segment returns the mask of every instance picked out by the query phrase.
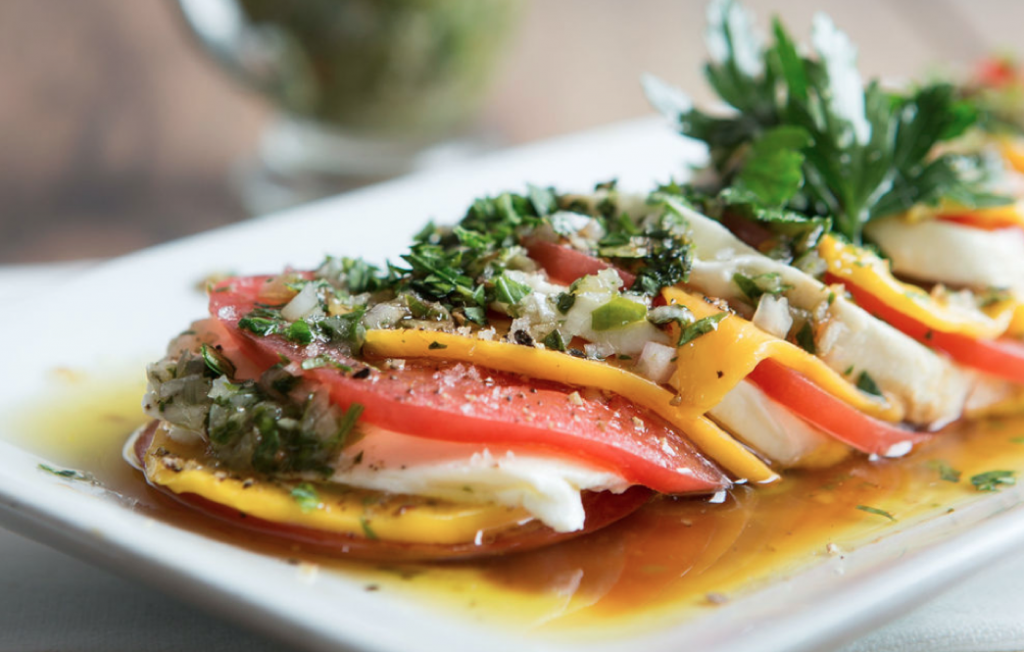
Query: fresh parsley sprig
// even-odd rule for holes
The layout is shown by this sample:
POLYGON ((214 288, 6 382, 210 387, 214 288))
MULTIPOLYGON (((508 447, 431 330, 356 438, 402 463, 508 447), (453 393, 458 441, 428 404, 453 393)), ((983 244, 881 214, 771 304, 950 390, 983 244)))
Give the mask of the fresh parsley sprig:
POLYGON ((734 0, 714 0, 709 10, 708 46, 713 58, 704 71, 710 84, 734 112, 720 117, 697 109, 686 96, 649 75, 643 80, 651 104, 677 122, 682 134, 707 142, 719 186, 712 191, 730 209, 738 207, 757 221, 781 211, 812 219, 829 217, 831 228, 856 244, 862 242, 864 226, 872 220, 902 212, 918 204, 935 205, 944 201, 970 208, 1000 205, 1010 200, 985 190, 986 170, 980 158, 951 153, 935 154, 937 145, 961 135, 979 120, 979 108, 948 84, 932 83, 908 93, 887 92, 875 81, 864 86, 856 66, 856 49, 825 15, 815 17, 812 33, 813 57, 802 55, 780 20, 773 23, 773 43, 763 48, 748 13, 734 0))

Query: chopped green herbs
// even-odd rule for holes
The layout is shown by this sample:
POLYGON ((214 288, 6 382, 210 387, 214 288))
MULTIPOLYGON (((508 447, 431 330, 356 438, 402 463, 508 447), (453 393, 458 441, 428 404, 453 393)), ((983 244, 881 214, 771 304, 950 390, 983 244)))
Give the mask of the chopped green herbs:
POLYGON ((648 320, 655 325, 662 325, 674 322, 683 327, 694 322, 695 319, 691 311, 685 306, 678 304, 671 304, 663 306, 659 306, 651 309, 648 313, 648 320))
POLYGON ((857 505, 856 509, 875 515, 883 517, 895 522, 897 519, 889 512, 881 509, 866 505, 857 505))
POLYGON ((529 184, 528 187, 528 195, 532 206, 537 216, 544 217, 554 213, 557 209, 557 198, 552 188, 543 188, 529 184))
POLYGON ((683 328, 679 339, 676 346, 682 346, 691 342, 701 336, 711 332, 717 330, 719 322, 726 317, 728 313, 721 312, 697 320, 683 328))
POLYGON ((320 501, 318 493, 315 487, 310 483, 302 483, 297 485, 291 490, 290 494, 299 506, 302 512, 307 513, 314 511, 320 507, 320 501))
MULTIPOLYGON (((162 418, 169 423, 193 432, 205 432, 213 452, 228 467, 242 472, 331 474, 332 465, 342 447, 351 441, 362 407, 355 403, 345 410, 331 403, 327 391, 318 391, 300 376, 293 375, 280 366, 272 367, 255 380, 232 382, 222 375, 211 379, 207 363, 200 354, 184 353, 180 358, 164 360, 146 370, 152 390, 163 407, 162 418)), ((304 367, 314 369, 319 364, 334 366, 329 358, 318 357, 304 367)))
POLYGON ((359 520, 361 528, 366 538, 372 540, 376 540, 379 538, 378 536, 371 527, 369 519, 365 516, 361 516, 359 520))
POLYGON ((970 478, 971 483, 978 491, 989 492, 997 491, 1004 486, 1011 486, 1016 484, 1015 471, 1005 470, 994 470, 975 475, 970 478))
POLYGON ((231 379, 234 375, 236 370, 234 365, 218 350, 213 347, 203 343, 200 351, 201 355, 204 360, 207 367, 214 376, 226 376, 231 379))
POLYGON ((560 313, 564 315, 568 313, 575 303, 576 299, 576 294, 563 292, 558 294, 556 298, 556 306, 560 313))
POLYGON ((643 321, 647 315, 647 308, 644 304, 621 296, 617 296, 592 311, 591 316, 591 328, 595 331, 604 331, 621 328, 637 322, 643 321))
POLYGON ((347 373, 352 371, 352 367, 335 360, 324 354, 305 359, 301 363, 302 370, 309 370, 326 367, 331 367, 347 373))
POLYGON ((795 336, 796 342, 800 347, 812 355, 817 355, 817 349, 813 327, 810 321, 806 321, 803 325, 797 332, 795 336))
POLYGON ((799 219, 832 218, 829 227, 855 243, 860 243, 866 222, 907 210, 916 204, 935 205, 944 200, 970 208, 1007 204, 1009 199, 985 191, 986 170, 982 158, 950 152, 934 154, 935 145, 957 137, 978 121, 980 109, 948 84, 932 83, 907 92, 889 92, 873 81, 864 87, 856 67, 856 54, 848 39, 825 16, 814 20, 811 49, 800 50, 779 20, 773 22, 773 42, 761 49, 748 14, 735 2, 725 1, 712 4, 708 38, 715 55, 704 72, 720 98, 737 110, 732 116, 699 111, 684 94, 649 76, 643 83, 653 106, 678 122, 682 134, 707 142, 719 181, 716 187, 700 189, 702 193, 765 224, 764 216, 772 212, 791 213, 799 219))
POLYGON ((436 341, 432 341, 428 346, 428 350, 441 350, 449 348, 446 344, 443 344, 436 341))
POLYGON ((541 340, 542 343, 546 348, 562 352, 566 351, 566 344, 561 333, 556 329, 555 329, 541 340))
POLYGON ((733 281, 744 295, 750 300, 751 304, 756 306, 760 298, 766 294, 776 296, 792 289, 793 286, 782 282, 780 274, 775 272, 762 274, 752 277, 737 272, 733 276, 733 281))
POLYGON ((517 304, 524 298, 532 292, 531 287, 516 281, 505 274, 503 274, 494 280, 495 293, 497 301, 513 306, 517 304))
POLYGON ((962 474, 962 472, 953 468, 946 462, 942 460, 931 460, 927 463, 929 467, 936 470, 939 474, 940 479, 947 482, 956 483, 960 481, 962 474))
POLYGON ((858 376, 856 384, 857 388, 863 392, 875 396, 882 397, 884 396, 880 388, 874 380, 866 371, 862 371, 858 376))
POLYGON ((48 473, 62 478, 81 481, 91 481, 92 479, 91 475, 72 469, 57 469, 46 464, 40 463, 37 468, 48 473))
POLYGON ((257 309, 240 320, 238 324, 239 328, 250 331, 258 335, 267 336, 276 333, 280 324, 280 320, 276 320, 255 314, 265 309, 257 309))
POLYGON ((313 338, 312 332, 308 324, 301 319, 290 324, 285 334, 286 338, 301 345, 306 345, 312 342, 313 338))

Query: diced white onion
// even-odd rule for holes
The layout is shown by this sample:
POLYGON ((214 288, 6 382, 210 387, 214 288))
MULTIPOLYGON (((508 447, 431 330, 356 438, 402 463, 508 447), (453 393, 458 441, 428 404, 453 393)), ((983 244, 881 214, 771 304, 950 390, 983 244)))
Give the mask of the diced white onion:
POLYGON ((362 320, 368 329, 387 328, 395 325, 405 317, 406 313, 406 309, 402 306, 391 303, 381 303, 371 307, 362 320))
POLYGON ((316 283, 308 283, 303 288, 281 311, 282 316, 289 321, 297 321, 303 318, 313 311, 318 305, 319 301, 318 296, 318 287, 316 283))
POLYGON ((770 294, 765 294, 761 297, 752 320, 753 324, 762 330, 781 339, 785 339, 793 323, 786 297, 777 297, 770 294))
POLYGON ((667 383, 675 369, 673 359, 677 354, 676 348, 655 342, 648 342, 644 346, 635 369, 637 373, 659 384, 667 383))

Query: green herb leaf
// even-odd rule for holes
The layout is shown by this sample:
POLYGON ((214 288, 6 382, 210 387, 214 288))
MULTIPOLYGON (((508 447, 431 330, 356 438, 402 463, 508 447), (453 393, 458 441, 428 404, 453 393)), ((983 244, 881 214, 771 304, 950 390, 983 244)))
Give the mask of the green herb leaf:
POLYGON ((941 480, 953 483, 958 483, 962 475, 961 471, 954 469, 946 462, 942 460, 931 460, 927 463, 929 467, 938 471, 941 480))
POLYGON ((812 37, 813 55, 803 55, 779 20, 773 22, 774 43, 761 50, 751 30, 752 18, 735 2, 723 1, 709 9, 708 42, 716 60, 706 66, 707 78, 722 100, 736 109, 735 115, 708 114, 694 108, 688 97, 650 77, 643 81, 652 105, 678 121, 681 133, 708 143, 712 166, 719 176, 716 186, 701 189, 702 194, 713 197, 727 190, 732 194, 720 196, 726 204, 747 204, 750 211, 785 209, 812 218, 831 217, 830 228, 859 245, 866 222, 906 210, 917 204, 935 205, 943 201, 970 207, 999 205, 1010 200, 986 191, 987 176, 980 158, 950 153, 934 156, 935 145, 959 136, 979 120, 978 104, 964 100, 950 84, 928 84, 908 93, 888 93, 874 81, 864 86, 856 66, 856 52, 846 36, 826 18, 815 19, 812 37))
POLYGON ((215 376, 226 376, 232 379, 236 371, 234 364, 215 348, 203 343, 201 346, 201 355, 204 360, 207 367, 215 376))
POLYGON ((438 350, 447 349, 448 347, 447 345, 440 343, 436 341, 432 341, 428 346, 428 350, 438 350))
POLYGON ((504 274, 495 279, 495 286, 496 298, 499 302, 504 303, 510 306, 514 306, 531 293, 532 289, 528 285, 518 282, 504 274))
POLYGON ((313 336, 312 331, 309 326, 305 321, 301 319, 290 324, 288 328, 285 332, 285 337, 289 340, 297 343, 301 345, 309 345, 313 340, 313 336))
POLYGON ((91 481, 92 479, 91 475, 72 469, 58 469, 45 464, 40 463, 36 468, 51 474, 62 478, 81 481, 91 481))
POLYGON ((783 125, 766 131, 753 145, 750 154, 735 179, 733 189, 738 192, 750 193, 760 205, 768 207, 781 207, 794 197, 803 185, 804 177, 802 169, 805 157, 801 150, 811 144, 811 138, 806 130, 797 126, 783 125))
POLYGON ((868 394, 880 397, 884 396, 881 390, 871 376, 866 371, 862 371, 858 376, 856 384, 857 388, 868 394))
POLYGON ((307 513, 311 512, 319 508, 320 504, 319 496, 315 487, 309 483, 302 483, 297 485, 291 490, 290 495, 298 504, 302 512, 307 513))
POLYGON ((548 216, 557 210, 557 198, 552 188, 543 188, 529 184, 528 187, 528 195, 532 206, 537 216, 542 217, 548 216))
POLYGON ((866 505, 857 505, 856 509, 872 514, 884 517, 894 522, 897 520, 892 514, 887 511, 877 508, 866 505))
POLYGON ((721 312, 697 320, 683 328, 676 347, 680 347, 693 341, 699 337, 713 331, 717 330, 718 324, 729 314, 725 312, 721 312))
POLYGON ((250 331, 258 335, 267 336, 276 332, 280 323, 281 322, 262 317, 246 316, 241 319, 238 324, 239 328, 250 331))
POLYGON ((542 343, 546 348, 558 351, 565 351, 567 347, 565 342, 560 332, 556 329, 551 331, 548 335, 543 338, 542 343))
POLYGON ((971 477, 971 483, 978 491, 991 492, 997 491, 1004 486, 1011 486, 1016 484, 1015 471, 1005 470, 995 470, 978 474, 971 477))
POLYGON ((365 516, 361 516, 359 520, 361 528, 363 532, 365 537, 370 540, 376 540, 379 538, 378 536, 371 527, 369 519, 365 516))
POLYGON ((576 294, 563 292, 558 294, 556 298, 556 306, 560 313, 564 315, 572 308, 576 300, 576 294))
POLYGON ((745 296, 750 300, 751 304, 756 306, 760 298, 765 294, 776 296, 792 289, 792 285, 783 283, 780 274, 774 272, 762 274, 751 277, 738 272, 733 275, 733 281, 745 296))
POLYGON ((352 371, 352 367, 337 361, 325 354, 323 354, 313 357, 304 359, 301 364, 302 370, 310 370, 325 367, 331 367, 347 373, 352 371))
POLYGON ((810 321, 806 321, 795 336, 796 342, 799 346, 812 355, 817 355, 817 350, 813 328, 810 321))

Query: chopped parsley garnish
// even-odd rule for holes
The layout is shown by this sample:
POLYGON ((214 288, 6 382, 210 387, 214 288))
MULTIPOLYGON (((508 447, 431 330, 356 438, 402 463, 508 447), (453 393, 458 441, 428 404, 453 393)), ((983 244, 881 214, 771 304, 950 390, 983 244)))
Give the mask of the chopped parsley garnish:
POLYGON ((37 468, 48 473, 62 478, 81 481, 91 481, 92 477, 88 474, 72 469, 57 469, 46 464, 40 463, 37 468))
POLYGON ((234 364, 216 349, 213 347, 203 343, 200 350, 201 355, 204 360, 206 365, 214 376, 226 376, 232 379, 236 370, 234 364))
POLYGON ((301 345, 305 345, 310 344, 313 340, 313 334, 308 324, 301 319, 291 323, 285 333, 285 337, 289 340, 297 343, 301 345))
POLYGON ((555 329, 541 340, 541 342, 546 348, 562 352, 566 351, 566 344, 560 332, 556 329, 555 329))
POLYGON ((264 336, 268 336, 278 332, 283 322, 280 311, 261 307, 257 307, 240 320, 238 324, 239 328, 250 331, 258 335, 264 336))
POLYGON ((575 303, 576 299, 575 294, 568 292, 558 293, 556 300, 556 306, 560 313, 564 315, 568 313, 575 303))
POLYGON ((1011 486, 1016 484, 1015 471, 1005 470, 994 470, 972 476, 970 480, 972 484, 978 491, 989 492, 997 491, 1004 486, 1011 486))
POLYGON ((883 393, 874 380, 866 371, 862 371, 858 376, 856 384, 858 389, 866 393, 874 396, 883 397, 883 393))
POLYGON ((817 355, 817 350, 813 327, 808 320, 797 332, 795 336, 796 342, 799 346, 812 355, 817 355))
POLYGON ((662 325, 674 322, 678 324, 681 328, 693 323, 695 319, 691 311, 685 306, 678 304, 671 304, 652 308, 648 313, 648 320, 653 324, 658 325, 662 325))
POLYGON ((311 512, 319 508, 320 504, 319 496, 315 487, 310 483, 302 483, 297 485, 291 490, 290 494, 299 506, 301 511, 305 513, 311 512))
POLYGON ((331 367, 347 373, 352 371, 352 367, 337 361, 323 354, 317 356, 305 359, 301 363, 302 370, 309 370, 326 367, 331 367))
POLYGON ((942 460, 931 460, 927 463, 929 467, 938 471, 941 480, 953 483, 958 483, 962 477, 962 472, 953 468, 946 462, 942 460))
POLYGON ((428 346, 428 350, 441 350, 449 348, 446 344, 443 344, 436 341, 432 341, 428 346))
POLYGON ((762 274, 752 277, 737 272, 733 276, 733 281, 744 295, 750 300, 751 304, 756 306, 761 297, 766 294, 776 296, 792 289, 793 286, 782 282, 780 274, 775 272, 762 274))
POLYGON ((897 520, 890 512, 881 509, 866 505, 857 505, 856 509, 872 514, 886 518, 894 522, 897 520))
POLYGON ((679 340, 677 342, 677 346, 682 346, 691 342, 701 336, 711 332, 717 330, 719 322, 726 317, 729 313, 721 312, 697 320, 682 329, 679 340))
POLYGON ((494 280, 495 295, 497 300, 510 306, 514 306, 532 292, 531 287, 516 281, 505 274, 501 275, 494 280))
POLYGON ((543 188, 530 184, 528 187, 528 197, 536 215, 543 217, 547 216, 553 213, 558 209, 557 198, 552 188, 543 188))
POLYGON ((360 525, 365 537, 371 540, 376 540, 379 538, 378 536, 371 527, 369 519, 362 515, 359 519, 360 525))

